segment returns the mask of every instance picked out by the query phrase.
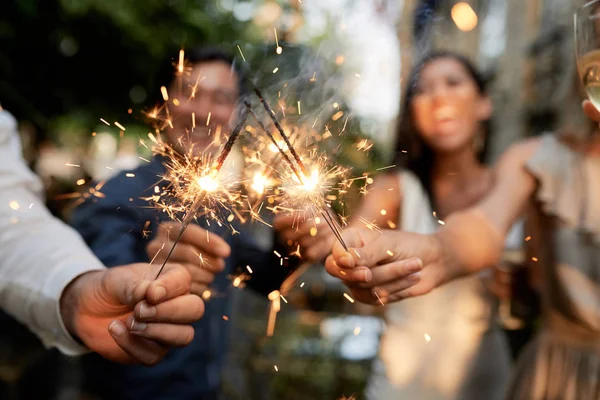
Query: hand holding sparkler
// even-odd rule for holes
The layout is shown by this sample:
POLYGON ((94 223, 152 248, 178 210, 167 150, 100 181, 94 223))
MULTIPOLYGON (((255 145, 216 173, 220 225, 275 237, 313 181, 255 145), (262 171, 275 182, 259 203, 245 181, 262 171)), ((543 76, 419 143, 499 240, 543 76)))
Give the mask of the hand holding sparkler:
POLYGON ((435 265, 440 264, 436 258, 437 254, 434 250, 436 246, 428 236, 400 231, 377 231, 366 229, 349 228, 343 232, 344 239, 351 249, 346 250, 336 242, 333 247, 332 255, 327 258, 325 267, 329 274, 342 280, 351 291, 353 296, 358 300, 367 304, 380 305, 427 293, 435 287, 434 283, 438 278, 434 268, 423 270, 424 261, 417 258, 408 258, 408 254, 420 254, 427 255, 432 260, 426 260, 426 264, 435 265), (428 275, 422 275, 425 271, 428 275))
POLYGON ((277 215, 273 222, 273 226, 278 233, 281 240, 292 246, 296 244, 300 246, 300 253, 303 260, 310 262, 315 262, 322 261, 330 254, 336 238, 333 232, 327 225, 322 217, 308 218, 303 219, 289 214, 287 215, 277 215))
POLYGON ((192 278, 191 293, 201 296, 213 281, 216 275, 225 269, 225 260, 231 253, 230 246, 219 236, 196 225, 190 225, 181 236, 179 242, 175 244, 175 239, 181 227, 180 223, 170 222, 161 225, 157 235, 146 247, 147 254, 153 263, 163 263, 167 257, 166 249, 174 248, 169 261, 183 265, 188 271, 192 278))

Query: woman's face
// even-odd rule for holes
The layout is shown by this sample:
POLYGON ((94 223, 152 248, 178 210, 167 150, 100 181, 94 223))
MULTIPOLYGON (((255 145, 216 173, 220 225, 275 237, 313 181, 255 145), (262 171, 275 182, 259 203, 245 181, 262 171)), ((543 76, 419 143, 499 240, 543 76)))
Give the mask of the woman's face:
POLYGON ((476 82, 462 63, 450 57, 436 59, 426 64, 422 70, 415 87, 415 91, 411 104, 412 116, 418 131, 428 145, 436 152, 447 154, 460 151, 468 147, 473 148, 473 140, 479 131, 481 122, 490 118, 492 109, 491 103, 488 97, 479 92, 476 82))

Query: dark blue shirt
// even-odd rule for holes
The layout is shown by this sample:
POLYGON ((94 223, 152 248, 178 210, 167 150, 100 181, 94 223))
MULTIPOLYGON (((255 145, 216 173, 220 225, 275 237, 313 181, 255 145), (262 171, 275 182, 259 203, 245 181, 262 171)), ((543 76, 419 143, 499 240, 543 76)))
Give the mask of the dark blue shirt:
MULTIPOLYGON (((291 270, 291 265, 281 266, 280 260, 272 251, 266 252, 259 249, 248 234, 243 233, 232 235, 228 229, 213 223, 204 228, 221 235, 231 247, 231 255, 226 261, 225 271, 217 275, 211 287, 214 294, 206 304, 205 316, 194 324, 195 338, 188 347, 171 350, 161 363, 153 367, 146 367, 139 365, 122 365, 110 362, 93 353, 84 357, 84 386, 87 391, 107 399, 149 400, 154 399, 186 399, 203 400, 216 398, 222 361, 225 355, 228 322, 223 319, 223 315, 229 315, 229 304, 226 293, 233 288, 227 275, 250 265, 253 271, 252 277, 247 283, 249 287, 265 295, 277 289, 291 270)), ((149 262, 145 248, 154 235, 160 222, 169 220, 167 214, 159 211, 142 198, 151 196, 165 170, 161 158, 155 157, 151 162, 134 170, 135 177, 126 177, 125 172, 107 182, 101 189, 102 197, 91 197, 74 211, 72 223, 102 262, 109 267, 140 262, 149 262)))

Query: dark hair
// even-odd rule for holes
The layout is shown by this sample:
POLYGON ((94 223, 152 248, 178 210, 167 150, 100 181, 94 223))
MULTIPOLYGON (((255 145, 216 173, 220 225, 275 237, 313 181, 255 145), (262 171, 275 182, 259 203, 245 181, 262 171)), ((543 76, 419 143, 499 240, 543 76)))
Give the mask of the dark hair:
MULTIPOLYGON (((486 83, 483 77, 466 57, 449 51, 435 51, 424 56, 411 72, 405 94, 401 104, 401 114, 397 128, 396 159, 396 165, 401 168, 409 170, 416 175, 426 192, 431 204, 435 209, 432 186, 432 173, 434 157, 433 151, 419 134, 412 116, 411 105, 415 93, 415 89, 420 75, 425 66, 434 61, 441 59, 448 58, 458 61, 467 71, 477 86, 479 93, 486 94, 486 83)), ((479 161, 484 162, 488 148, 488 140, 490 133, 490 120, 484 122, 483 139, 483 147, 478 156, 479 161)))
POLYGON ((194 48, 186 52, 186 58, 189 63, 194 64, 216 61, 220 61, 229 65, 236 74, 238 79, 238 91, 241 98, 246 92, 246 75, 241 63, 229 53, 222 50, 216 47, 203 46, 194 48))

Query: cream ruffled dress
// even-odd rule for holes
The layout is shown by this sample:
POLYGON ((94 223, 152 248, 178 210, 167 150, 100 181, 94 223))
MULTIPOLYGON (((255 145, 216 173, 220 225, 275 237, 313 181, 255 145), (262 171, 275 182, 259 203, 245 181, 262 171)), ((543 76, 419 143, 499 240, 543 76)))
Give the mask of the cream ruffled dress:
POLYGON ((543 270, 543 308, 545 319, 540 334, 528 347, 520 358, 508 399, 529 400, 600 400, 600 157, 588 157, 574 151, 562 143, 553 135, 542 136, 541 146, 527 164, 528 171, 537 178, 539 184, 536 197, 541 206, 540 214, 542 218, 540 236, 544 238, 539 247, 539 255, 543 270))

